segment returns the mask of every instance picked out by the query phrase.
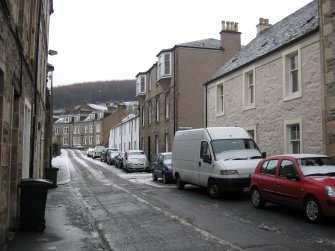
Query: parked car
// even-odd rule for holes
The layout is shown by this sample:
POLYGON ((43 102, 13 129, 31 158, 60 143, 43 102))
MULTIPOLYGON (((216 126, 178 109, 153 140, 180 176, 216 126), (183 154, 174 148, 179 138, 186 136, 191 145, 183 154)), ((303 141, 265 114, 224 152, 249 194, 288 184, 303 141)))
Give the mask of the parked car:
POLYGON ((115 157, 115 167, 118 168, 123 169, 123 162, 124 154, 126 153, 122 152, 118 152, 120 153, 115 157))
POLYGON ((172 152, 165 152, 157 154, 152 164, 152 179, 156 182, 158 178, 162 178, 164 184, 165 183, 166 184, 171 182, 174 180, 173 177, 171 166, 171 164, 172 152))
POLYGON ((293 155, 286 155, 269 157, 261 161, 258 165, 251 179, 250 189, 251 193, 252 203, 255 208, 263 208, 267 201, 296 207, 303 209, 307 218, 311 222, 321 222, 324 216, 335 216, 335 159, 324 155, 308 154, 297 154, 293 155))
POLYGON ((116 157, 119 153, 118 149, 112 149, 114 150, 110 151, 107 157, 107 164, 111 165, 115 165, 115 161, 116 157))
POLYGON ((88 148, 87 151, 87 157, 93 157, 93 154, 94 148, 88 148))
POLYGON ((107 160, 109 155, 112 151, 114 151, 118 152, 118 149, 112 148, 104 148, 101 153, 100 160, 102 162, 106 162, 107 164, 107 160))
POLYGON ((184 184, 191 184, 207 188, 209 195, 213 198, 218 198, 223 192, 234 192, 249 191, 250 181, 250 177, 259 162, 266 153, 261 153, 257 145, 245 129, 238 127, 209 127, 189 130, 177 131, 174 138, 172 156, 172 167, 173 173, 178 189, 184 189, 184 184))
POLYGON ((92 158, 94 159, 100 157, 101 157, 101 155, 102 151, 106 148, 103 146, 96 146, 94 149, 92 158))
POLYGON ((130 151, 126 151, 123 160, 123 168, 127 173, 133 171, 150 171, 150 164, 145 154, 142 150, 128 150, 130 151))

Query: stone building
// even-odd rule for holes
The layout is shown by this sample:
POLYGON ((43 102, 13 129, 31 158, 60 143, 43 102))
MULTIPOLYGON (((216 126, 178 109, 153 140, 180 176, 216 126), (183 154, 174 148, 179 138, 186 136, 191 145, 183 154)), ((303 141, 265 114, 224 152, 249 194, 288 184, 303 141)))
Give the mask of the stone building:
POLYGON ((10 1, 0 0, 0 109, 0 249, 3 249, 8 241, 9 231, 16 230, 19 223, 19 192, 18 185, 22 178, 45 178, 45 163, 50 163, 50 150, 51 143, 47 132, 51 131, 50 124, 50 91, 47 87, 49 22, 50 16, 53 11, 52 0, 20 1, 10 1))
POLYGON ((66 110, 63 114, 55 116, 57 118, 53 124, 53 134, 52 141, 60 143, 62 148, 76 148, 81 147, 88 148, 100 145, 107 146, 109 141, 110 129, 114 126, 121 122, 122 119, 128 114, 132 112, 134 108, 137 110, 137 102, 124 102, 120 104, 109 103, 100 105, 90 104, 82 105, 73 110, 66 110))
POLYGON ((148 71, 138 73, 136 87, 136 96, 139 101, 140 113, 140 147, 146 154, 151 161, 158 152, 171 151, 173 141, 175 132, 186 128, 196 128, 203 127, 205 123, 204 118, 204 102, 203 83, 224 63, 241 48, 241 33, 239 32, 237 23, 229 22, 222 22, 221 40, 215 39, 207 39, 175 45, 173 48, 163 50, 158 53, 157 58, 157 62, 148 71))
POLYGON ((324 100, 323 114, 325 123, 324 128, 324 135, 325 153, 332 156, 335 156, 335 42, 334 38, 335 26, 335 1, 331 0, 319 0, 320 22, 320 37, 321 57, 322 77, 321 82, 323 86, 322 89, 325 97, 324 100))
MULTIPOLYGON (((320 37, 318 2, 316 0, 307 5, 274 25, 270 25, 267 19, 261 18, 257 26, 258 30, 257 37, 244 47, 216 72, 205 85, 206 89, 206 126, 239 126, 247 129, 254 138, 261 149, 269 155, 291 153, 327 153, 331 155, 335 155, 330 144, 327 145, 326 134, 329 144, 331 140, 330 131, 334 132, 334 120, 331 116, 331 105, 326 108, 329 117, 324 118, 325 101, 321 57, 322 53, 320 37), (324 131, 328 124, 328 132, 324 131)), ((328 87, 328 96, 331 100, 331 89, 328 87)))

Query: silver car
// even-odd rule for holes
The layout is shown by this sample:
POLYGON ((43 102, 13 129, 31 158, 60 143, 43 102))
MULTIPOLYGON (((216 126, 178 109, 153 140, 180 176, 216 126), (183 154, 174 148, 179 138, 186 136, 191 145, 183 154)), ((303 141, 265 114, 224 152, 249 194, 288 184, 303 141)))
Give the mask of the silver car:
POLYGON ((128 150, 130 151, 126 151, 124 156, 123 163, 123 168, 128 174, 128 172, 137 171, 150 171, 150 164, 145 154, 142 150, 128 150))

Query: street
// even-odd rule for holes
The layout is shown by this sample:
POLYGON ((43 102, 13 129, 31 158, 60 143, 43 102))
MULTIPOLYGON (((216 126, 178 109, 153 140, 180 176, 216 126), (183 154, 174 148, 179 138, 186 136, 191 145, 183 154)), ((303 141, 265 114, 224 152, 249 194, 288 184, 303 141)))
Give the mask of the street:
POLYGON ((164 184, 161 180, 153 181, 150 173, 126 173, 97 159, 88 158, 84 151, 74 150, 62 150, 68 160, 72 186, 91 218, 91 221, 98 233, 97 239, 105 250, 317 250, 335 250, 335 219, 330 219, 321 225, 312 224, 306 221, 302 211, 268 203, 264 210, 258 210, 253 208, 248 194, 229 194, 218 200, 212 200, 204 189, 189 185, 185 186, 185 190, 181 191, 177 189, 175 184, 164 184))

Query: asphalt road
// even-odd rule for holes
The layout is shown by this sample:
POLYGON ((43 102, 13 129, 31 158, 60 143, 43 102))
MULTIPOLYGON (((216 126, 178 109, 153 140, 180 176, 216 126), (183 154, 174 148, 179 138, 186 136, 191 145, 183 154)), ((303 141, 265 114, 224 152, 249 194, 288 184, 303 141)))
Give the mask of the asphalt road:
POLYGON ((68 155, 72 165, 70 169, 73 186, 78 196, 89 212, 91 219, 99 234, 101 245, 107 250, 318 250, 335 250, 335 219, 330 219, 322 225, 313 224, 306 221, 302 211, 268 203, 265 209, 259 210, 253 208, 248 194, 229 194, 218 200, 214 200, 209 197, 204 189, 193 186, 185 186, 185 190, 179 191, 174 184, 163 184, 160 180, 153 182, 150 173, 133 173, 127 174, 121 170, 95 159, 88 158, 84 153, 76 150, 68 150, 68 155))

